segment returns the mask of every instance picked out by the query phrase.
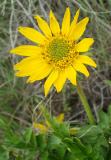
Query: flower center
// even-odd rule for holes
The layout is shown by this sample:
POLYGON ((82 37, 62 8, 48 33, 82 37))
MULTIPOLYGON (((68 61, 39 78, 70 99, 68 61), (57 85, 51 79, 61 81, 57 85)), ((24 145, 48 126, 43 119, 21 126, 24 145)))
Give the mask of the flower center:
POLYGON ((44 46, 43 47, 43 51, 42 56, 43 54, 43 59, 45 59, 46 60, 48 64, 52 65, 54 68, 59 69, 61 70, 66 68, 68 66, 73 64, 75 59, 78 56, 79 52, 78 54, 75 50, 75 43, 71 41, 69 41, 63 37, 54 37, 53 39, 44 46))
POLYGON ((68 55, 70 47, 67 41, 62 38, 58 39, 60 38, 56 38, 52 40, 49 44, 47 48, 48 53, 49 53, 54 60, 58 60, 57 61, 62 59, 68 55))

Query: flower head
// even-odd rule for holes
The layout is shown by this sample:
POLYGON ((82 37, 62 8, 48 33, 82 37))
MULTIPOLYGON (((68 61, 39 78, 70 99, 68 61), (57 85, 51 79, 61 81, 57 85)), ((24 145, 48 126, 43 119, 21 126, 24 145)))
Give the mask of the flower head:
POLYGON ((42 33, 39 32, 35 29, 27 27, 19 27, 19 32, 27 38, 33 42, 37 45, 23 45, 15 48, 11 50, 11 53, 17 54, 22 56, 26 56, 26 58, 25 58, 15 65, 14 68, 17 72, 16 73, 17 76, 22 77, 28 76, 29 77, 27 81, 27 82, 32 83, 35 81, 43 79, 47 77, 44 86, 45 91, 45 95, 47 95, 52 85, 54 85, 58 93, 59 92, 60 92, 64 85, 67 79, 71 81, 72 84, 76 85, 76 82, 77 72, 81 72, 82 73, 87 77, 89 76, 89 72, 84 64, 91 66, 96 67, 96 63, 89 57, 83 54, 83 52, 87 52, 94 41, 93 38, 84 38, 83 40, 79 41, 78 41, 83 34, 86 28, 87 24, 89 20, 88 16, 79 22, 78 21, 79 13, 79 9, 76 13, 74 17, 72 22, 70 22, 70 10, 71 9, 67 8, 64 15, 61 28, 57 20, 52 11, 50 11, 50 20, 49 24, 39 16, 35 16, 36 21, 37 20, 39 28, 41 29, 42 33))

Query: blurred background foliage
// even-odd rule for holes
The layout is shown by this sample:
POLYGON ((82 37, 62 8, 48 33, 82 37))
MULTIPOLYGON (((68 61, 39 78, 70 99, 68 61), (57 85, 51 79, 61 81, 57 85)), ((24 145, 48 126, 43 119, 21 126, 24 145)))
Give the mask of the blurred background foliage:
POLYGON ((43 82, 37 82, 33 84, 26 84, 26 78, 19 78, 15 77, 13 69, 13 64, 17 63, 21 58, 16 56, 8 54, 10 49, 21 44, 31 43, 19 34, 17 30, 18 26, 30 26, 38 29, 37 24, 33 17, 33 16, 38 14, 48 20, 49 11, 52 9, 57 17, 57 19, 61 22, 65 10, 68 5, 71 10, 72 18, 79 7, 80 9, 80 19, 86 16, 90 17, 90 21, 87 27, 87 31, 85 33, 85 37, 92 37, 96 40, 90 53, 97 63, 98 65, 97 69, 93 69, 89 68, 91 70, 91 74, 89 78, 82 77, 81 81, 89 102, 95 115, 98 121, 99 118, 97 113, 98 109, 103 108, 106 112, 111 100, 111 43, 111 0, 0 0, 0 118, 10 125, 13 124, 15 128, 19 128, 18 132, 21 132, 22 129, 28 126, 31 126, 33 109, 40 106, 43 101, 54 115, 58 115, 61 111, 65 113, 65 119, 69 121, 73 124, 82 123, 86 118, 80 102, 77 95, 76 88, 69 83, 66 84, 62 92, 57 94, 53 88, 50 93, 46 99, 44 98, 43 89, 43 82))

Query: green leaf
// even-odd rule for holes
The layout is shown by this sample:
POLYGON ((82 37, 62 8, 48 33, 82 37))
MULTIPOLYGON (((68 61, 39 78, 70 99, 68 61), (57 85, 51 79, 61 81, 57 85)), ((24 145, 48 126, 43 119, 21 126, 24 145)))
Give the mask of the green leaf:
POLYGON ((109 105, 108 110, 109 121, 111 122, 111 105, 109 105))
POLYGON ((0 118, 0 127, 5 128, 3 127, 7 125, 6 124, 3 119, 0 118))
POLYGON ((31 139, 33 131, 31 126, 30 128, 27 128, 24 135, 25 141, 27 143, 29 143, 31 139))
POLYGON ((101 111, 99 113, 99 117, 100 121, 99 122, 99 126, 103 129, 108 129, 109 127, 109 118, 107 114, 105 112, 101 111))
POLYGON ((0 149, 0 160, 9 160, 9 153, 6 149, 5 151, 1 146, 0 149))
POLYGON ((56 135, 61 138, 64 139, 65 137, 69 137, 70 133, 69 135, 69 125, 68 124, 64 122, 65 123, 59 123, 54 119, 52 126, 54 130, 55 134, 56 135))
POLYGON ((36 136, 37 145, 39 149, 40 152, 42 152, 46 149, 47 145, 46 135, 42 134, 36 136))
POLYGON ((50 135, 52 136, 49 136, 48 141, 48 148, 51 149, 55 148, 56 146, 61 144, 62 142, 60 138, 54 135, 50 135))
POLYGON ((49 152, 45 151, 44 152, 40 154, 40 160, 48 160, 48 153, 49 152))

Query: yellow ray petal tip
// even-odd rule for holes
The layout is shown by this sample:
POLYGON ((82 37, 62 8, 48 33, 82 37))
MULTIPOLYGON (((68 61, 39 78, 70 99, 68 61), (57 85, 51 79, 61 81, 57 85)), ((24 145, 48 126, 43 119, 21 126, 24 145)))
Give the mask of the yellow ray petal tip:
POLYGON ((36 19, 38 19, 41 18, 37 15, 33 17, 36 19))

